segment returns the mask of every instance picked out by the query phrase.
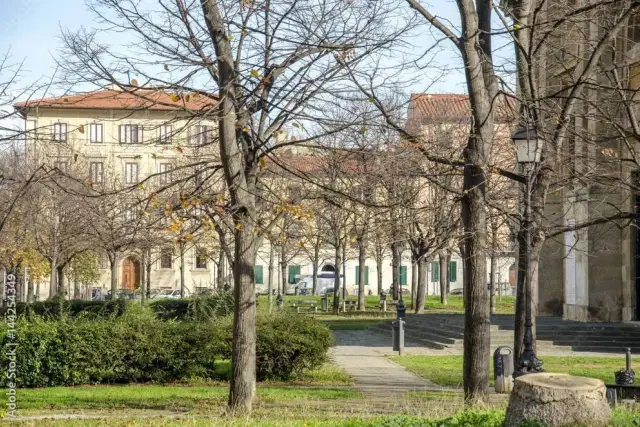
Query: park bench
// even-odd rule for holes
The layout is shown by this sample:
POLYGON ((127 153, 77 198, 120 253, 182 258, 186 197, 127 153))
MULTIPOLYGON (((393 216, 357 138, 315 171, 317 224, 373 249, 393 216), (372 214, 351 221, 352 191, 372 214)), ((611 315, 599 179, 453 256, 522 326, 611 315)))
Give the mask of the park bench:
POLYGON ((290 307, 297 311, 296 312, 300 313, 301 309, 305 309, 309 311, 317 312, 317 305, 316 301, 310 300, 305 300, 301 301, 291 302, 290 307))
POLYGON ((640 400, 640 385, 628 385, 606 384, 607 394, 607 399, 611 405, 615 405, 618 402, 622 400, 640 400))

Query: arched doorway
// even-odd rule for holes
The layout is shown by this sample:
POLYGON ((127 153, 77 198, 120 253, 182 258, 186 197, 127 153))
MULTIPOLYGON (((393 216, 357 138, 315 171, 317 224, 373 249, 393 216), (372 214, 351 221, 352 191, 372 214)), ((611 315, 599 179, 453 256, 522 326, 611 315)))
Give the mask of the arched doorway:
POLYGON ((135 256, 130 256, 125 258, 123 262, 121 288, 132 291, 140 287, 141 273, 141 266, 140 262, 135 256))

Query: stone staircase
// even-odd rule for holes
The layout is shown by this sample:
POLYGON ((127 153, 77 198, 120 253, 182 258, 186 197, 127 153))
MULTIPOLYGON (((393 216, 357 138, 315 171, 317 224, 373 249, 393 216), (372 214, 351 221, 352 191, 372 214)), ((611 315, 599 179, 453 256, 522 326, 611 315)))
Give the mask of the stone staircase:
MULTIPOLYGON (((624 323, 588 323, 565 321, 558 317, 537 317, 537 350, 541 353, 587 352, 624 354, 627 348, 631 348, 632 353, 640 353, 640 325, 624 323)), ((445 349, 463 352, 464 320, 462 315, 454 314, 406 315, 405 339, 434 349, 445 349)), ((494 315, 491 319, 491 349, 503 345, 513 346, 514 315, 494 315)), ((371 329, 386 334, 391 335, 391 327, 388 321, 371 329)))

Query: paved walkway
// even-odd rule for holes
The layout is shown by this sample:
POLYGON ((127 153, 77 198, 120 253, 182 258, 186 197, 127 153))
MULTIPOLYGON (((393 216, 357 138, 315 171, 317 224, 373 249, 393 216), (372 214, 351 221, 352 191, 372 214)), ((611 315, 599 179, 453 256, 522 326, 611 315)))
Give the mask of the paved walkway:
MULTIPOLYGON (((331 349, 331 356, 335 363, 354 379, 355 387, 370 396, 388 396, 409 391, 438 390, 451 390, 428 381, 409 372, 399 365, 388 359, 387 355, 398 354, 391 351, 391 338, 375 332, 366 330, 338 330, 333 332, 336 338, 336 346, 331 349)), ((412 342, 405 342, 405 354, 416 354, 421 355, 440 354, 412 342)))

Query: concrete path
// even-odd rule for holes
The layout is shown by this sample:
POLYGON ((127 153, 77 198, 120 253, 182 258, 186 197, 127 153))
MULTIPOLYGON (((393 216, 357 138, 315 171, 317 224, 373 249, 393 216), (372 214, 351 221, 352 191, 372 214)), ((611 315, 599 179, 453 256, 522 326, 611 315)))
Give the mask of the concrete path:
MULTIPOLYGON (((356 388, 362 391, 365 395, 378 397, 394 395, 410 391, 428 391, 453 390, 435 384, 411 373, 385 356, 395 354, 392 350, 390 338, 375 332, 367 330, 339 331, 333 331, 336 339, 336 346, 331 349, 331 356, 334 363, 352 377, 356 388)), ((405 354, 440 354, 414 343, 405 342, 405 354)))

